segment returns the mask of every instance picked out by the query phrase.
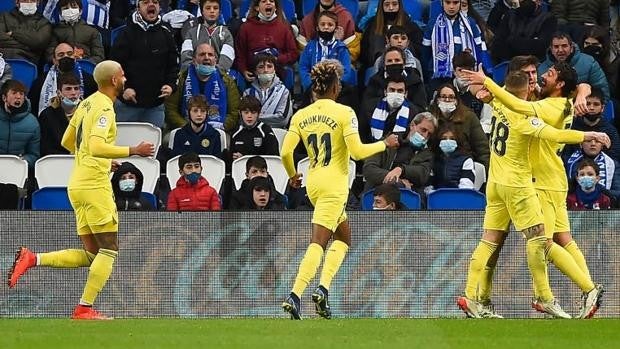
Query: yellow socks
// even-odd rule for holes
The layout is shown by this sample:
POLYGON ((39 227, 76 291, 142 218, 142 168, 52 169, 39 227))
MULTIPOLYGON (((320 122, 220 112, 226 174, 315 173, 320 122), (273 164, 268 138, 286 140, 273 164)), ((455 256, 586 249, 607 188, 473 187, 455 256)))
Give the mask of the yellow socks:
POLYGON ((490 301, 491 297, 493 278, 494 272, 499 256, 500 249, 496 249, 489 259, 480 277, 479 283, 478 294, 478 300, 483 303, 490 301))
POLYGON ((324 287, 329 290, 332 280, 339 269, 348 251, 349 247, 347 244, 342 241, 338 240, 334 240, 327 252, 325 256, 325 259, 320 279, 320 285, 324 287))
POLYGON ((481 240, 472 254, 469 267, 465 292, 465 296, 470 299, 474 300, 478 299, 477 294, 477 290, 483 271, 486 266, 488 261, 499 245, 485 240, 481 240))
POLYGON ((70 268, 85 267, 90 265, 94 259, 95 255, 87 251, 80 249, 68 249, 64 250, 37 254, 38 265, 56 268, 70 268))
POLYGON ((553 295, 550 288, 547 272, 547 269, 545 255, 545 245, 547 240, 545 236, 537 236, 527 240, 526 246, 528 267, 532 276, 534 285, 535 292, 543 302, 547 302, 553 300, 553 295))
POLYGON ((588 292, 594 288, 595 286, 588 276, 581 270, 570 253, 556 243, 552 243, 546 250, 547 258, 552 263, 563 273, 577 285, 584 292, 588 292))
POLYGON ((308 247, 304 257, 300 263, 298 273, 293 286, 292 292, 300 298, 310 282, 315 276, 323 256, 323 248, 319 244, 311 243, 308 247))
POLYGON ((115 260, 118 254, 117 251, 106 249, 99 249, 99 253, 98 253, 90 266, 87 281, 79 304, 92 305, 96 298, 105 285, 112 271, 115 260))
POLYGON ((585 273, 591 281, 591 276, 584 256, 582 252, 574 240, 571 240, 564 248, 572 257, 583 273, 585 273))

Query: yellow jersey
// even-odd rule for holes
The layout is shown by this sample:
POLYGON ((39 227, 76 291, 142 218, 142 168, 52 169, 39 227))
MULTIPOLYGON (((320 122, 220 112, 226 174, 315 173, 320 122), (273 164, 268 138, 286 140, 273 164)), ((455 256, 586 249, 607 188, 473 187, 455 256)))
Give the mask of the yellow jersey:
POLYGON ((80 103, 70 121, 70 126, 73 126, 76 131, 75 158, 74 168, 69 181, 68 189, 92 189, 107 188, 111 189, 111 184, 109 175, 111 167, 111 159, 98 157, 93 156, 89 148, 89 138, 95 136, 103 138, 106 143, 114 145, 116 138, 117 129, 115 119, 115 114, 112 100, 104 94, 98 91, 84 100, 80 103))

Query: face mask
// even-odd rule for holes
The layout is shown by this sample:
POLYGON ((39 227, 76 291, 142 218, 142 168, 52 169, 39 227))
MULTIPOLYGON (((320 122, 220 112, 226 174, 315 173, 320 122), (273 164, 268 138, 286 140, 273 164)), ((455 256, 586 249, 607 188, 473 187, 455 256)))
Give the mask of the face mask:
POLYGON ((196 185, 201 177, 201 174, 196 172, 191 172, 193 173, 187 174, 185 176, 186 180, 192 185, 196 185))
POLYGON ((466 91, 469 85, 470 84, 466 81, 460 78, 456 77, 454 80, 455 85, 458 89, 462 91, 466 91))
POLYGON ((317 36, 318 34, 319 38, 327 42, 331 41, 332 40, 334 36, 334 32, 322 31, 317 31, 317 36))
POLYGON ((37 9, 37 3, 20 3, 19 6, 19 12, 26 16, 34 15, 36 13, 37 9))
POLYGON ((404 65, 402 64, 391 64, 393 65, 389 65, 385 66, 385 70, 387 75, 390 76, 401 76, 403 75, 404 65))
POLYGON ((196 64, 196 70, 197 74, 204 77, 205 76, 209 76, 215 72, 216 68, 215 66, 199 64, 196 64))
POLYGON ((69 72, 74 70, 75 66, 75 61, 73 58, 67 57, 62 57, 58 62, 58 69, 63 72, 69 72))
POLYGON ((601 118, 603 116, 600 114, 587 114, 583 117, 589 121, 591 122, 595 122, 601 118))
POLYGON ((270 22, 274 20, 277 16, 277 13, 274 12, 271 16, 268 17, 259 12, 258 14, 258 18, 262 21, 266 22, 270 22))
POLYGON ((61 11, 61 16, 62 20, 68 23, 74 23, 78 21, 80 17, 80 12, 79 8, 69 8, 61 11))
POLYGON ((136 180, 134 179, 125 179, 119 181, 119 189, 124 192, 130 192, 134 190, 136 185, 136 180))
POLYGON ((260 84, 265 85, 266 85, 272 82, 275 77, 275 73, 266 73, 264 74, 258 74, 258 79, 260 84))
POLYGON ((423 148, 426 146, 427 140, 420 134, 416 131, 412 136, 410 136, 409 140, 412 146, 416 147, 417 148, 423 148))
POLYGON ((582 52, 589 55, 598 60, 599 58, 602 54, 602 47, 595 45, 590 45, 583 48, 582 52))
POLYGON ((218 22, 218 20, 216 19, 214 20, 205 20, 205 22, 208 26, 212 26, 218 22))
POLYGON ((535 12, 536 8, 536 4, 531 0, 526 0, 522 2, 521 2, 518 8, 515 9, 515 10, 517 14, 518 15, 522 17, 528 17, 532 15, 535 12))
POLYGON ((383 207, 376 207, 374 205, 372 209, 375 210, 389 210, 390 208, 388 204, 387 206, 383 207))
POLYGON ((72 100, 66 97, 63 97, 61 101, 61 106, 63 110, 66 114, 72 114, 75 110, 80 101, 78 100, 80 99, 74 100, 72 100))
POLYGON ((384 12, 384 16, 386 20, 391 21, 392 21, 396 20, 398 13, 399 12, 384 12))
POLYGON ((446 154, 448 154, 452 153, 456 150, 457 146, 457 144, 456 140, 450 139, 445 139, 440 141, 439 146, 442 151, 446 154))
POLYGON ((588 191, 590 190, 595 187, 596 181, 595 177, 591 176, 582 176, 577 179, 577 181, 583 191, 588 191))
POLYGON ((403 94, 396 92, 388 92, 386 96, 386 100, 389 106, 394 109, 400 107, 403 103, 405 98, 403 94))
POLYGON ((447 114, 452 113, 456 108, 456 102, 450 102, 438 101, 438 106, 441 111, 444 115, 447 114))

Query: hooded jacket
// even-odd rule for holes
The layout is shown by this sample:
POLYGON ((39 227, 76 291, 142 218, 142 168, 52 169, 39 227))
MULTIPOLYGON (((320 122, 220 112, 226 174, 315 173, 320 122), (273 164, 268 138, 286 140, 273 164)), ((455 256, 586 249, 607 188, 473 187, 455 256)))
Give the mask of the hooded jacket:
POLYGON ((217 211, 221 210, 221 204, 218 194, 215 190, 204 177, 200 177, 199 181, 195 185, 191 185, 184 176, 181 176, 177 182, 176 188, 171 191, 168 197, 167 206, 167 211, 217 211))
POLYGON ((34 168, 35 161, 40 157, 40 131, 39 124, 36 118, 30 111, 30 103, 26 98, 25 103, 25 108, 21 111, 13 115, 8 114, 3 105, 0 108, 0 154, 16 155, 22 157, 27 161, 30 168, 34 168))
POLYGON ((119 168, 115 172, 111 180, 111 183, 118 211, 119 210, 154 210, 154 208, 150 202, 141 197, 142 188, 143 188, 144 177, 141 171, 136 166, 129 162, 123 162, 119 168), (130 172, 136 176, 136 182, 134 190, 129 192, 121 191, 119 186, 119 182, 122 176, 130 172))
MULTIPOLYGON (((246 178, 242 182, 240 189, 237 191, 233 191, 229 208, 233 210, 254 209, 256 207, 250 207, 250 202, 253 203, 253 196, 252 198, 253 187, 249 184, 251 184, 251 180, 246 178)), ((270 195, 270 204, 267 206, 276 209, 284 209, 285 205, 285 200, 284 196, 277 191, 273 182, 273 180, 270 175, 268 179, 271 186, 270 195)))
POLYGON ((284 203, 278 196, 280 194, 276 192, 270 179, 258 176, 250 180, 245 179, 243 183, 247 183, 247 190, 244 194, 246 195, 245 199, 242 203, 240 209, 254 210, 258 209, 253 197, 253 192, 256 187, 261 187, 269 186, 269 200, 264 210, 285 210, 284 203))

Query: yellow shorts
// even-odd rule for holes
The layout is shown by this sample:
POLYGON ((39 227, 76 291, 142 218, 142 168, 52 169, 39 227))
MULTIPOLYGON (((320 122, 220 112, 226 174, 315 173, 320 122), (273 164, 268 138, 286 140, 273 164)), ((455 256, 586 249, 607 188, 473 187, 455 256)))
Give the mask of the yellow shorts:
POLYGON ((545 236, 550 239, 553 238, 553 233, 566 232, 570 232, 570 224, 568 216, 566 201, 567 193, 562 191, 550 191, 539 189, 535 189, 539 199, 544 217, 545 231, 545 236))
POLYGON ((347 193, 335 193, 323 190, 313 190, 310 188, 306 187, 308 191, 308 196, 314 208, 312 223, 320 225, 334 232, 339 225, 347 219, 347 216, 345 210, 348 197, 347 193))
POLYGON ((69 189, 68 194, 70 201, 75 212, 77 229, 78 235, 84 235, 108 232, 118 232, 118 215, 112 190, 106 189, 69 189))
POLYGON ((544 220, 539 200, 533 187, 518 188, 505 186, 491 182, 487 184, 486 194, 487 198, 483 227, 486 229, 508 231, 511 220, 516 230, 523 231, 524 229, 544 223, 544 220))

